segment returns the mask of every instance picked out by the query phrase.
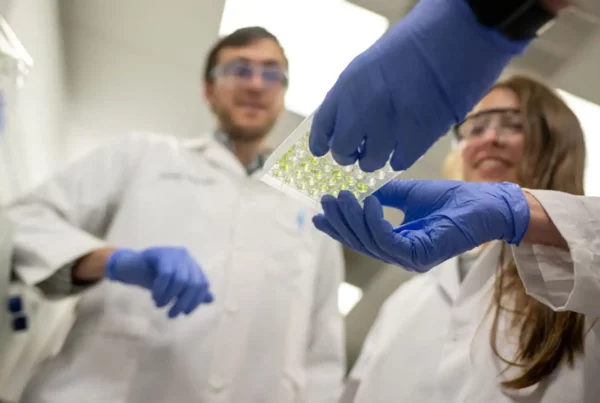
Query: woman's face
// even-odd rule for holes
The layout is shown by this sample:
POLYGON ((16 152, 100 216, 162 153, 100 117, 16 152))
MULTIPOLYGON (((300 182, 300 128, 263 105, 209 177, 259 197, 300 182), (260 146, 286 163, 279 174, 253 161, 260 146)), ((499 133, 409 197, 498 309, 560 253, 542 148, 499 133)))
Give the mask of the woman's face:
POLYGON ((497 88, 488 93, 457 129, 460 140, 460 149, 462 160, 463 178, 468 181, 491 182, 517 182, 517 169, 524 156, 525 140, 522 118, 519 111, 520 102, 517 96, 512 90, 497 88))

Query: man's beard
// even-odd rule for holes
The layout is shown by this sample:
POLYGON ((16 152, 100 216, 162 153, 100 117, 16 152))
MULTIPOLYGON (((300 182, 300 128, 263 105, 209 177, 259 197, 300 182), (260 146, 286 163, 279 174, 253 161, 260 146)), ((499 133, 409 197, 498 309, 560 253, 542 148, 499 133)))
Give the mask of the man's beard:
POLYGON ((268 122, 262 126, 248 127, 242 127, 234 122, 230 114, 225 112, 219 112, 218 117, 220 122, 221 128, 231 140, 242 142, 255 142, 261 140, 269 134, 276 122, 275 120, 268 122))

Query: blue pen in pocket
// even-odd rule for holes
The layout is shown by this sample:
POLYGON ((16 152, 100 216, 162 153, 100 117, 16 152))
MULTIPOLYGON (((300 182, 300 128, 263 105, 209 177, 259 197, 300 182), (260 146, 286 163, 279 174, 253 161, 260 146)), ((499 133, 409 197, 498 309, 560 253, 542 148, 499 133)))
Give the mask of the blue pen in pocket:
POLYGON ((296 219, 297 221, 297 226, 298 230, 303 230, 304 226, 305 226, 306 216, 306 211, 303 209, 298 211, 296 219))

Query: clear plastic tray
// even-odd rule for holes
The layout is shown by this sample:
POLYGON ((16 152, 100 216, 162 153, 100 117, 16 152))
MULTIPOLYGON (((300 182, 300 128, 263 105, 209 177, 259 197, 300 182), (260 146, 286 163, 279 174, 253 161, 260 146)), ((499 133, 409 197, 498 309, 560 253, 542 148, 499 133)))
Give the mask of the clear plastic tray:
POLYGON ((317 210, 321 210, 320 201, 322 196, 326 194, 337 196, 340 191, 345 190, 351 191, 361 203, 368 196, 401 173, 393 170, 388 163, 385 167, 377 171, 370 173, 363 172, 359 167, 358 163, 350 166, 342 166, 336 163, 330 153, 322 157, 314 157, 309 149, 308 143, 313 115, 309 115, 281 144, 270 156, 265 163, 262 181, 310 207, 317 210))

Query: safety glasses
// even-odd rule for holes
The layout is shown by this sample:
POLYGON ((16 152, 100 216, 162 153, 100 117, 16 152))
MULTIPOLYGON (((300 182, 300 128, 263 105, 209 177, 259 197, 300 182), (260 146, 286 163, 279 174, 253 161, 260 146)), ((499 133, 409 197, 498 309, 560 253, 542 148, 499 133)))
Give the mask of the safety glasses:
POLYGON ((493 128, 497 136, 504 137, 514 136, 523 134, 524 128, 520 109, 502 108, 497 109, 491 109, 479 112, 469 116, 461 123, 453 127, 453 132, 456 138, 459 142, 465 140, 480 137, 493 128))
POLYGON ((237 60, 235 61, 216 66, 211 73, 212 77, 216 79, 221 77, 226 78, 230 78, 239 82, 248 82, 258 75, 262 80, 267 86, 276 86, 287 87, 288 83, 288 76, 286 70, 280 66, 276 65, 263 65, 241 60, 237 60))

